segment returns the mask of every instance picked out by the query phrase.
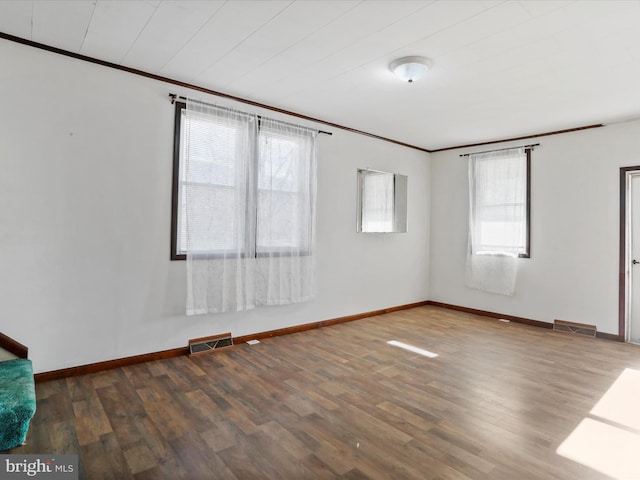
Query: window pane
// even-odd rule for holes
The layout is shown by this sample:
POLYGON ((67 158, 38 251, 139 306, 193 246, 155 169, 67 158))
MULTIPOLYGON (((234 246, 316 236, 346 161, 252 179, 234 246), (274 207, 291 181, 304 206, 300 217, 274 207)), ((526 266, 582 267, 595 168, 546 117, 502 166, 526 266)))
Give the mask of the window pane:
POLYGON ((181 129, 180 215, 178 221, 179 247, 181 252, 186 252, 188 247, 192 252, 212 253, 237 252, 245 248, 245 223, 242 219, 246 210, 246 165, 248 153, 248 123, 224 114, 217 116, 183 111, 181 129), (189 226, 187 235, 187 221, 189 226))
POLYGON ((239 201, 236 190, 229 188, 220 188, 197 185, 189 185, 190 207, 185 210, 190 227, 189 246, 193 252, 216 252, 230 250, 236 250, 238 246, 244 244, 244 228, 237 224, 239 209, 244 209, 244 201, 239 201), (208 208, 201 207, 206 204, 208 208))
POLYGON ((256 247, 258 253, 298 250, 306 251, 310 250, 311 222, 311 202, 309 178, 311 157, 309 136, 292 134, 288 132, 278 132, 267 129, 262 129, 259 135, 257 218, 257 230, 256 247))
POLYGON ((186 119, 183 130, 183 143, 185 150, 188 148, 190 156, 189 172, 185 172, 184 180, 188 182, 205 183, 232 186, 236 184, 237 169, 235 155, 239 135, 238 126, 219 121, 213 120, 209 117, 199 117, 192 112, 186 119))
POLYGON ((301 145, 293 138, 284 138, 276 134, 260 131, 260 151, 258 185, 258 189, 294 192, 298 190, 299 174, 299 165, 301 157, 301 145))
POLYGON ((287 193, 272 191, 260 191, 258 199, 259 212, 258 219, 258 252, 275 251, 282 249, 294 249, 309 250, 309 219, 301 202, 303 197, 293 193, 287 193))

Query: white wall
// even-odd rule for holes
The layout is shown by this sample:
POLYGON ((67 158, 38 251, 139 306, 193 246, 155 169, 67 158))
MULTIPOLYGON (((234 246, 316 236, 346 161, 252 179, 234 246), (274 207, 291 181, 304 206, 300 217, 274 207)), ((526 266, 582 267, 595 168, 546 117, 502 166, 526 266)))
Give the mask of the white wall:
MULTIPOLYGON (((320 136, 320 157, 318 169, 317 272, 318 295, 313 302, 283 307, 268 307, 240 313, 185 318, 185 262, 169 260, 173 114, 167 93, 190 94, 186 89, 1 40, 0 45, 0 85, 4 94, 0 127, 0 330, 28 346, 36 373, 184 346, 190 338, 230 331, 238 336, 380 309, 428 299, 430 162, 428 154, 335 129, 332 136, 320 136), (369 167, 409 175, 409 234, 355 234, 356 168, 369 167)), ((215 98, 194 92, 195 97, 216 102, 215 98)))
MULTIPOLYGON (((637 152, 637 139, 640 133, 640 121, 566 134, 543 137, 534 142, 512 142, 512 145, 540 142, 532 154, 531 259, 519 259, 520 270, 515 296, 507 297, 473 290, 463 286, 467 241, 468 201, 467 158, 458 156, 469 151, 490 150, 492 145, 432 154, 432 186, 430 300, 549 322, 560 319, 597 325, 599 331, 618 335, 619 180, 619 167, 640 165, 640 156, 637 152)), ((508 147, 510 143, 500 143, 495 148, 508 147)))

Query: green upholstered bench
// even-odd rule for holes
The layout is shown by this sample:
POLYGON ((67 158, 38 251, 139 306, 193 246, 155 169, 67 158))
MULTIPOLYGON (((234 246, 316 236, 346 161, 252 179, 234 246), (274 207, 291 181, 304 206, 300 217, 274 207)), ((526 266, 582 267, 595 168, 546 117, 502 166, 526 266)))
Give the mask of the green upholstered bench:
POLYGON ((8 450, 24 443, 31 419, 36 412, 36 403, 34 379, 31 360, 19 358, 0 362, 0 451, 8 450))

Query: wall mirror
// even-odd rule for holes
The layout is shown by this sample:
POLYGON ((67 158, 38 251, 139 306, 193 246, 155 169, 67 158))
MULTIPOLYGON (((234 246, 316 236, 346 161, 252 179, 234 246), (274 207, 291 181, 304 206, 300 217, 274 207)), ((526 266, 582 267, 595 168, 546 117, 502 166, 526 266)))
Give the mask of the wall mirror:
POLYGON ((368 233, 402 233, 407 232, 407 190, 408 176, 369 169, 358 169, 358 179, 357 232, 368 233))

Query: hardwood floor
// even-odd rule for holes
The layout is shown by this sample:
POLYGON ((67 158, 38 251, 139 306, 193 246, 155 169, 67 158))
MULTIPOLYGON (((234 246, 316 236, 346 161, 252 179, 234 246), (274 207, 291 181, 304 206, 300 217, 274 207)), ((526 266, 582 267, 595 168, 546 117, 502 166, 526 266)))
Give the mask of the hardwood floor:
POLYGON ((180 357, 37 384, 37 410, 25 445, 9 453, 79 453, 81 478, 98 479, 353 479, 569 479, 582 480, 613 478, 556 453, 557 447, 564 442, 626 368, 640 369, 640 347, 588 338, 427 306, 281 337, 195 357, 180 357), (387 344, 392 339, 436 353, 437 358, 430 358, 387 344))

